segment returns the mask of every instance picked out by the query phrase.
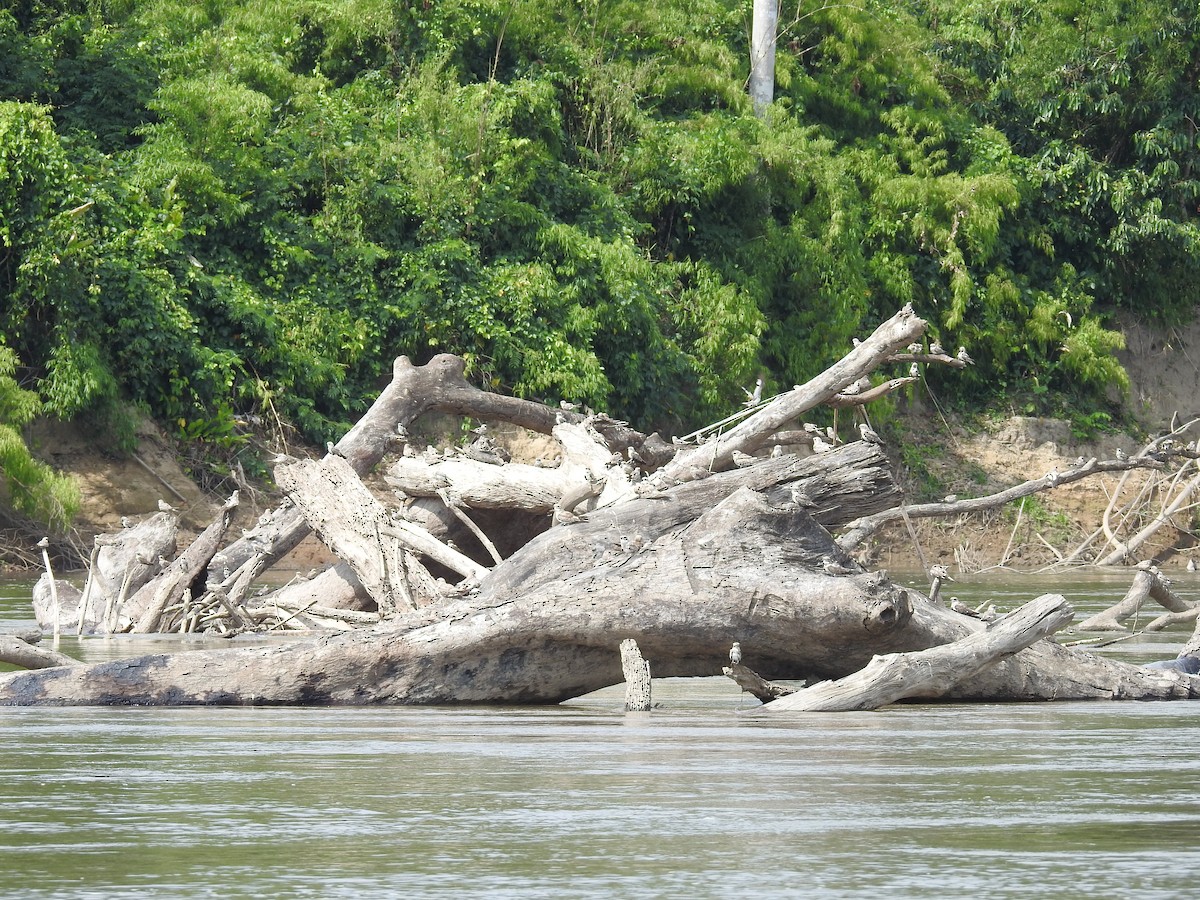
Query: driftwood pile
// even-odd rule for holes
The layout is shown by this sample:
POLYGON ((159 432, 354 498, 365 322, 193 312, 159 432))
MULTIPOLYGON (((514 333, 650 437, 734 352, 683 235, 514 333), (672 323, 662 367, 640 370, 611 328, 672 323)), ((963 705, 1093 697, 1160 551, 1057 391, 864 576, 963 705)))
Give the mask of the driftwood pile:
POLYGON ((60 630, 237 632, 300 627, 331 632, 303 644, 182 653, 94 665, 66 665, 0 676, 0 703, 84 704, 554 702, 622 681, 621 644, 630 640, 657 676, 718 674, 734 640, 746 648, 754 671, 729 668, 740 678, 824 681, 841 699, 812 699, 819 685, 780 698, 765 708, 860 708, 910 696, 970 699, 1171 698, 1200 696, 1200 680, 1184 672, 1123 665, 1043 639, 1072 616, 1064 599, 1051 596, 992 622, 866 572, 849 554, 886 521, 987 509, 1098 472, 1167 466, 1174 455, 1194 458, 1194 447, 1162 447, 1130 459, 1087 460, 987 498, 904 506, 865 405, 920 378, 920 366, 970 364, 920 340, 926 325, 906 307, 819 376, 774 398, 751 397, 741 413, 682 440, 666 441, 605 416, 495 395, 467 384, 462 359, 441 354, 422 367, 397 358, 392 381, 362 420, 321 459, 279 458, 274 474, 288 499, 233 542, 225 543, 236 494, 204 533, 176 557, 172 510, 97 542, 88 583, 73 605, 58 582, 55 623, 60 630), (553 435, 558 459, 538 465, 513 462, 482 425, 457 452, 418 451, 409 436, 414 421, 432 410, 484 423, 506 423, 553 435), (259 577, 312 531, 331 548, 341 562, 310 579, 262 593, 259 577), (850 411, 854 439, 803 422, 805 413, 822 405, 850 411), (396 496, 382 499, 360 480, 390 454, 386 479, 396 496), (891 365, 910 374, 878 378, 891 365), (861 671, 862 686, 838 681, 861 671))

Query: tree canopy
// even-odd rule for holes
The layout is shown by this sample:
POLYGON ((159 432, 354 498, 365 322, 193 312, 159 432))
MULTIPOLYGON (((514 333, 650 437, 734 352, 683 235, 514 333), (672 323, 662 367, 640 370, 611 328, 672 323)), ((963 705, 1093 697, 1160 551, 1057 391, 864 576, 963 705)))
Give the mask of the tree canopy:
POLYGON ((0 10, 0 318, 21 379, 51 414, 69 418, 133 401, 192 440, 233 445, 243 417, 279 415, 318 443, 337 436, 368 404, 397 355, 463 354, 479 384, 519 396, 580 401, 649 428, 691 425, 727 411, 760 372, 775 391, 807 379, 904 302, 913 304, 946 348, 967 345, 978 364, 944 391, 982 401, 1020 390, 1049 405, 1055 397, 1100 397, 1125 378, 1112 354, 1122 343, 1105 318, 1122 306, 1165 319, 1190 314, 1197 290, 1197 14, 1189 3, 1058 0, 1042 4, 934 0, 782 8, 773 106, 756 118, 746 95, 750 4, 718 0, 582 0, 552 5, 526 0, 443 0, 433 3, 213 0, 23 0, 0 10))

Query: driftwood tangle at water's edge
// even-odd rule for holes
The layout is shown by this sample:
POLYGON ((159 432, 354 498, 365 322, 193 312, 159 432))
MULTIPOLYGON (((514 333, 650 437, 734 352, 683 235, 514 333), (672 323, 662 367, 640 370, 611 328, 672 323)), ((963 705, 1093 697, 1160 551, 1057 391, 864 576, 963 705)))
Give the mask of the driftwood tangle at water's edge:
MULTIPOLYGON (((742 423, 702 444, 682 447, 663 465, 660 444, 614 421, 490 394, 466 384, 461 359, 442 355, 419 367, 400 357, 392 382, 360 423, 320 463, 279 462, 278 475, 296 496, 236 542, 210 555, 207 586, 239 584, 285 550, 315 522, 372 586, 384 622, 369 628, 284 646, 199 651, 0 675, 0 704, 72 705, 553 703, 621 682, 620 642, 633 640, 659 677, 716 675, 727 660, 731 641, 741 642, 748 665, 768 679, 843 679, 882 655, 921 651, 969 638, 985 626, 863 568, 839 547, 829 532, 895 506, 900 497, 881 447, 861 439, 812 456, 751 457, 798 417, 889 361, 925 327, 909 308, 886 322, 825 373, 753 410, 742 423), (593 432, 596 452, 581 447, 580 463, 553 476, 564 489, 552 507, 555 524, 499 563, 463 562, 446 541, 418 546, 401 508, 389 509, 359 493, 356 478, 405 443, 408 424, 430 409, 533 427, 566 442, 593 432), (426 587, 421 602, 402 602, 397 570, 408 571, 426 587), (455 586, 436 583, 423 567, 437 564, 467 575, 455 586), (312 502, 313 484, 325 478, 340 502, 312 502), (348 498, 335 523, 323 521, 348 498)), ((954 683, 944 697, 981 700, 1192 697, 1200 695, 1200 678, 1130 666, 1040 641, 954 683)), ((444 456, 436 462, 435 494, 448 506, 470 514, 444 456)), ((405 468, 429 475, 415 462, 392 471, 392 484, 405 492, 405 468)), ((193 580, 164 581, 166 603, 193 580)), ((203 553, 185 554, 189 576, 203 553)))

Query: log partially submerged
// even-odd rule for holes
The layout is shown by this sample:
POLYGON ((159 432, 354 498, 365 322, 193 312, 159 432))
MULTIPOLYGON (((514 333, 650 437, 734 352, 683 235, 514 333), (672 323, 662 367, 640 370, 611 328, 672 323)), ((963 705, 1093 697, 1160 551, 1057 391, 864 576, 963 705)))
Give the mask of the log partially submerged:
MULTIPOLYGON (((620 643, 633 639, 659 677, 718 674, 732 642, 739 640, 763 677, 784 680, 838 679, 853 674, 881 655, 922 651, 971 637, 984 625, 864 569, 835 542, 830 532, 895 507, 900 496, 879 444, 862 439, 813 456, 754 456, 809 408, 853 396, 844 390, 887 362, 925 326, 906 308, 819 377, 750 411, 744 422, 678 452, 615 421, 489 394, 465 384, 461 360, 441 355, 422 368, 398 358, 392 382, 361 423, 320 462, 281 461, 276 473, 292 499, 228 547, 218 549, 220 522, 143 591, 154 598, 144 616, 163 615, 181 593, 185 605, 229 608, 228 618, 256 622, 266 613, 280 627, 301 621, 350 623, 313 593, 287 604, 247 599, 248 584, 313 526, 344 558, 337 582, 355 579, 374 599, 374 609, 352 611, 373 618, 360 630, 279 647, 193 652, 0 676, 0 704, 367 704, 556 702, 621 681, 620 643), (407 455, 388 477, 408 499, 391 509, 369 495, 356 479, 389 449, 404 449, 409 424, 431 409, 512 422, 553 434, 564 449, 562 465, 536 481, 548 494, 524 508, 549 512, 554 524, 505 559, 471 560, 428 532, 418 533, 405 513, 413 496, 434 497, 463 515, 496 497, 479 469, 518 472, 511 464, 407 455), (444 568, 458 584, 438 582, 430 568, 444 568)), ((949 687, 946 698, 982 700, 1191 697, 1200 695, 1200 679, 1118 663, 1040 640, 949 687)))
POLYGON ((1073 611, 1063 596, 1047 594, 957 641, 920 651, 876 656, 866 667, 843 679, 823 682, 772 701, 760 708, 764 712, 828 712, 875 709, 902 700, 916 697, 930 699, 944 696, 964 679, 1052 634, 1073 618, 1073 611))
POLYGON ((1122 622, 1138 613, 1148 599, 1153 599, 1171 613, 1194 616, 1195 607, 1171 590, 1169 581, 1154 567, 1147 567, 1136 570, 1131 586, 1122 600, 1110 608, 1092 616, 1080 623, 1079 628, 1085 631, 1108 630, 1127 630, 1122 622))

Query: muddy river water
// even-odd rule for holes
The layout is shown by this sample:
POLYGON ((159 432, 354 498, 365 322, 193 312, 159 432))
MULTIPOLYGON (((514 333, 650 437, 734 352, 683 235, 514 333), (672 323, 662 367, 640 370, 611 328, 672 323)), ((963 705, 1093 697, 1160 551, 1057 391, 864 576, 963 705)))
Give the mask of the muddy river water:
MULTIPOLYGON (((752 719, 732 682, 719 678, 657 680, 652 713, 625 714, 619 687, 546 708, 228 709, 0 709, 0 880, 4 896, 35 898, 312 897, 714 898, 719 897, 1177 897, 1191 894, 1200 878, 1200 703, 1101 703, 1017 705, 905 705, 878 712, 752 719)), ((1074 601, 1082 616, 1120 598, 1127 574, 1056 582, 1024 576, 983 576, 954 588, 967 601, 992 596, 1006 609, 1052 588, 1074 601)), ((162 650, 164 639, 64 639, 60 649, 92 660, 162 650)), ((1174 656, 1186 630, 1104 647, 1103 651, 1136 661, 1174 656)), ((18 626, 29 619, 26 584, 0 590, 0 627, 18 626)), ((1200 593, 1181 576, 1174 586, 1184 597, 1200 593)))

